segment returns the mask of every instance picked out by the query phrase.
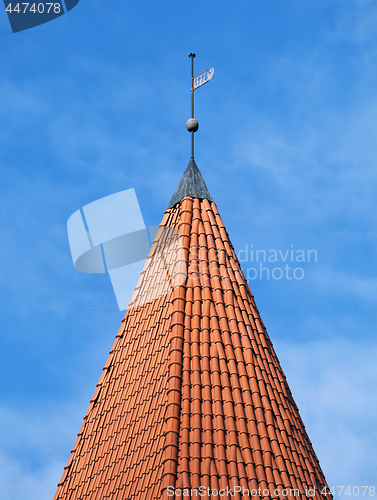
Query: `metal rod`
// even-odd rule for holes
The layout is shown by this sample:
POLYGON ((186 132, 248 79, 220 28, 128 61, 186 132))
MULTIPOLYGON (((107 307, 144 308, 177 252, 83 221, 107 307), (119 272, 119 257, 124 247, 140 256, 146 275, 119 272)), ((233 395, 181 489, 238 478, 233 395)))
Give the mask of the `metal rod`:
MULTIPOLYGON (((190 53, 189 56, 191 59, 191 118, 194 118, 194 58, 197 56, 193 53, 190 53)), ((194 158, 194 132, 191 132, 191 158, 194 158)))
POLYGON ((190 52, 191 62, 191 118, 194 118, 194 62, 195 54, 191 53, 190 52))

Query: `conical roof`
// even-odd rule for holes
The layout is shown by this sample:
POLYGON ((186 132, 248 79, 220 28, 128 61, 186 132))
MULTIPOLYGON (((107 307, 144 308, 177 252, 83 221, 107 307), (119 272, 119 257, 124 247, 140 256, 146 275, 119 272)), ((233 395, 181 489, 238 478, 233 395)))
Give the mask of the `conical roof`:
MULTIPOLYGON (((323 499, 321 492, 326 482, 271 342, 216 206, 209 194, 202 197, 188 186, 171 203, 165 213, 149 256, 106 363, 54 498, 60 500, 144 499, 149 500, 165 499, 191 492, 191 498, 198 498, 198 491, 231 489, 234 498, 311 498, 323 499)), ((196 181, 205 186, 196 164, 196 181)))
POLYGON ((194 159, 191 158, 188 165, 172 198, 169 204, 168 208, 172 208, 175 204, 180 202, 184 197, 188 196, 194 198, 202 199, 206 199, 212 202, 213 200, 210 194, 200 171, 196 164, 194 159))

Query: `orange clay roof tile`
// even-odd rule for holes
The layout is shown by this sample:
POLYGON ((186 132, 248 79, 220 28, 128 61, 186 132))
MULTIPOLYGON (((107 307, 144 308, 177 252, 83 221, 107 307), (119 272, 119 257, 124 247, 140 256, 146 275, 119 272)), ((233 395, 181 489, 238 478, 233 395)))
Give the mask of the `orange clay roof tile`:
MULTIPOLYGON (((186 197, 166 211, 145 266, 104 368, 53 500, 141 499, 150 500, 167 499, 167 487, 193 488, 203 486, 215 489, 238 486, 248 489, 268 488, 271 494, 268 498, 284 498, 273 494, 274 490, 291 487, 300 489, 300 498, 305 498, 305 488, 316 488, 316 493, 325 486, 326 482, 274 350, 216 206, 211 200, 186 197), (183 271, 187 265, 187 279, 175 288, 164 278, 167 266, 174 273, 183 271), (173 244, 173 233, 167 233, 167 227, 178 231, 182 248, 178 264, 173 244), (157 256, 164 252, 165 266, 157 256)), ((259 497, 237 495, 238 499, 259 497)))

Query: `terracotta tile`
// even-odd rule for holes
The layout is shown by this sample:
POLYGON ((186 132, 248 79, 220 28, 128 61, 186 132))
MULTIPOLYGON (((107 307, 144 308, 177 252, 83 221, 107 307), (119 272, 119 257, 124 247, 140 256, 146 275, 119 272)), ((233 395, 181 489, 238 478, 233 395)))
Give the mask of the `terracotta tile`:
MULTIPOLYGON (((326 483, 275 353, 222 221, 213 202, 185 197, 180 203, 165 212, 161 226, 177 228, 180 234, 189 275, 186 283, 171 292, 164 284, 157 256, 159 251, 164 252, 166 262, 174 259, 169 232, 161 230, 155 240, 134 296, 136 305, 128 309, 112 348, 55 496, 55 500, 144 498, 151 500, 164 497, 168 485, 205 485, 217 489, 231 484, 251 488, 297 485, 301 488, 310 484, 322 485, 326 483), (153 294, 163 295, 153 301, 153 294), (140 304, 141 296, 148 303, 140 304)), ((181 263, 177 262, 176 269, 181 270, 181 263)))

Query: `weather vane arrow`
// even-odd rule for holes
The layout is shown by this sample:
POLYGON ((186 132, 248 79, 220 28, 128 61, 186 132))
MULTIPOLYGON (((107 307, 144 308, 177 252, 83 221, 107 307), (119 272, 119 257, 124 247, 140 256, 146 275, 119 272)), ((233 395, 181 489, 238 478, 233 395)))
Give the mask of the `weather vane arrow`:
POLYGON ((193 88, 194 90, 207 83, 214 77, 214 69, 213 67, 208 70, 195 77, 193 80, 193 88))
POLYGON ((194 133, 198 130, 199 126, 198 121, 194 117, 194 91, 198 88, 209 82, 214 76, 214 69, 213 67, 206 71, 195 77, 194 76, 194 59, 197 55, 193 53, 190 53, 189 56, 191 59, 191 118, 187 121, 186 126, 187 130, 191 133, 191 158, 194 158, 194 133))

